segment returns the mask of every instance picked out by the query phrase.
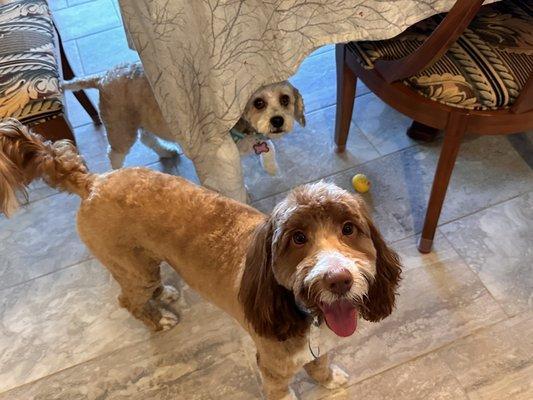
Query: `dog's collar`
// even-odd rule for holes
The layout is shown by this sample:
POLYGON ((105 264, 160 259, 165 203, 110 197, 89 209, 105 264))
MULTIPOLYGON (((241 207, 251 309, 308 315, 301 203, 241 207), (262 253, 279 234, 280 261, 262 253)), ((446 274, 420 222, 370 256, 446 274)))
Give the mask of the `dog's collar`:
POLYGON ((247 136, 253 136, 255 139, 260 140, 268 140, 270 139, 266 136, 262 134, 255 132, 251 134, 249 134, 241 132, 234 128, 230 128, 230 134, 234 142, 237 143, 242 140, 247 136))

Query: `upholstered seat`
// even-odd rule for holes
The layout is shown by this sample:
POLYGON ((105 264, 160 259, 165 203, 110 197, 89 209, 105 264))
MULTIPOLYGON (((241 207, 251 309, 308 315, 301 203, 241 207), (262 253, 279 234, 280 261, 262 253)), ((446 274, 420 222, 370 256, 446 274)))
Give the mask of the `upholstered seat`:
MULTIPOLYGON (((415 75, 401 81, 424 96, 449 106, 480 110, 491 110, 509 108, 519 95, 533 70, 533 2, 526 0, 508 0, 483 6, 475 18, 461 36, 438 61, 415 75)), ((430 35, 443 19, 444 15, 437 15, 415 25, 393 39, 381 41, 350 42, 347 46, 347 50, 355 54, 365 69, 372 69, 375 60, 397 60, 414 52, 430 35)))
POLYGON ((20 0, 0 6, 0 120, 9 117, 13 117, 28 125, 33 125, 55 117, 63 113, 62 97, 59 87, 59 70, 56 57, 54 38, 54 26, 45 0, 20 0))

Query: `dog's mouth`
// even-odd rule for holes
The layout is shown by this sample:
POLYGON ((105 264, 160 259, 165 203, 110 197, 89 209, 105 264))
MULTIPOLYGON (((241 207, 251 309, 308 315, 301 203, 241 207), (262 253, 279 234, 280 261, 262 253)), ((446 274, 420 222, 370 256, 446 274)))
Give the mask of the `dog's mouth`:
POLYGON ((346 299, 340 299, 330 303, 319 302, 319 306, 324 316, 325 321, 329 329, 333 331, 337 336, 344 337, 351 336, 355 331, 357 327, 358 311, 357 307, 353 302, 346 299))
POLYGON ((283 133, 285 132, 283 128, 272 128, 269 133, 270 134, 274 135, 278 135, 283 133))

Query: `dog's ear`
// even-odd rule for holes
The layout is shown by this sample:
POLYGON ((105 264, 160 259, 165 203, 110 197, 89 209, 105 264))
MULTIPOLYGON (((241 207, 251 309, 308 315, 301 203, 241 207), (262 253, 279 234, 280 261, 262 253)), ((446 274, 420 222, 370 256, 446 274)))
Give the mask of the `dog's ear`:
POLYGON ((294 117, 297 122, 303 127, 305 127, 306 123, 305 114, 304 116, 305 110, 303 98, 300 93, 298 89, 296 89, 293 85, 293 91, 295 100, 294 113, 294 117))
POLYGON ((273 255, 273 222, 269 219, 259 225, 253 235, 246 257, 245 266, 242 278, 238 297, 243 307, 245 317, 258 335, 282 341, 291 337, 304 334, 308 326, 307 318, 297 307, 293 293, 281 285, 276 281, 272 267, 274 262, 273 255))
POLYGON ((401 266, 399 258, 396 252, 388 247, 379 231, 369 217, 367 217, 370 235, 377 253, 376 266, 376 275, 374 279, 369 282, 369 288, 368 295, 365 299, 363 304, 362 311, 363 318, 369 321, 376 322, 390 315, 394 307, 397 287, 401 278, 401 266))

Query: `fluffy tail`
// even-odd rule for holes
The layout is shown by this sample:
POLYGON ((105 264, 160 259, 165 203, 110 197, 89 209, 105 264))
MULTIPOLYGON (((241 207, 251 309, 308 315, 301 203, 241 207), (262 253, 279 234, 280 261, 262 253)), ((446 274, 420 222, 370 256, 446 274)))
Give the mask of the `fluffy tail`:
POLYGON ((95 176, 90 174, 72 142, 68 140, 59 140, 54 143, 46 142, 38 135, 33 133, 15 119, 8 119, 0 123, 0 211, 9 217, 20 206, 16 193, 21 192, 27 197, 26 188, 34 179, 43 178, 48 185, 63 191, 74 193, 84 198, 89 194, 95 176))
POLYGON ((76 91, 86 89, 96 88, 98 89, 100 85, 100 82, 103 77, 102 75, 92 75, 89 76, 78 78, 68 81, 64 81, 62 84, 63 89, 66 90, 76 91))

